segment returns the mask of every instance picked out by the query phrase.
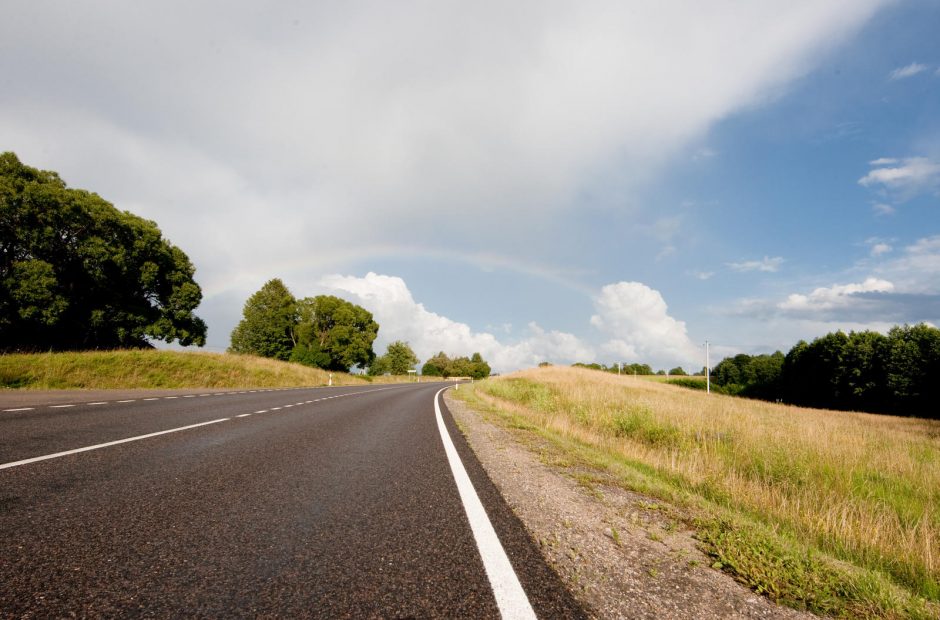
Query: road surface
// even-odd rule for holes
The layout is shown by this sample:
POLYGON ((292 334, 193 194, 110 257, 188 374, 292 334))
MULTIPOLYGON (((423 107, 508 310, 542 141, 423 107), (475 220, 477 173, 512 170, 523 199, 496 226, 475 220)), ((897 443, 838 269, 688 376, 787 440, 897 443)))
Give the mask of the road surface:
POLYGON ((401 385, 254 391, 202 391, 27 394, 0 392, 0 617, 378 617, 582 617, 584 613, 548 567, 463 440, 438 394, 442 384, 401 385), (466 488, 458 489, 461 469, 482 509, 474 511, 466 488), (454 443, 450 460, 445 450, 448 438, 454 443))

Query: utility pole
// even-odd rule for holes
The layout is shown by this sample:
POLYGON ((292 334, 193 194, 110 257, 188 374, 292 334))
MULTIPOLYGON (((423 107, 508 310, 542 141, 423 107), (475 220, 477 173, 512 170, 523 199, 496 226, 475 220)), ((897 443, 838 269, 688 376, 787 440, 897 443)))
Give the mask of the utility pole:
POLYGON ((706 357, 706 367, 705 365, 706 373, 706 382, 707 394, 710 394, 710 370, 709 347, 709 343, 706 339, 705 343, 706 357))

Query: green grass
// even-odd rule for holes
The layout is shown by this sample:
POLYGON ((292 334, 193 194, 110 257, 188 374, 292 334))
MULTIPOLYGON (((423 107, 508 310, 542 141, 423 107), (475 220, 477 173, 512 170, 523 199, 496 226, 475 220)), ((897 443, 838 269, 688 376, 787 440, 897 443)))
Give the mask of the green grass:
MULTIPOLYGON (((156 350, 114 351, 0 355, 0 388, 33 389, 92 389, 197 388, 293 387, 327 385, 330 373, 297 364, 244 355, 156 350)), ((333 373, 333 385, 365 383, 361 378, 343 373, 333 373)))
POLYGON ((455 394, 522 436, 549 442, 549 461, 575 463, 608 476, 626 488, 669 502, 680 518, 695 530, 702 549, 712 558, 713 566, 730 574, 750 588, 788 606, 830 616, 852 618, 940 618, 936 556, 940 490, 940 426, 928 421, 799 409, 678 389, 662 383, 625 378, 597 378, 591 373, 556 369, 532 371, 483 383, 455 394))

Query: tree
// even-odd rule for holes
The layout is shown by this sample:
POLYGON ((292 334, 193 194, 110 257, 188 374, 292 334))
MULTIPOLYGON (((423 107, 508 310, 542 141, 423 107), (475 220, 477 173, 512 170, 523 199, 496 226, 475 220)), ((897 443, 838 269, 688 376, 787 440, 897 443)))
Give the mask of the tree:
POLYGON ((477 352, 472 355, 470 359, 470 377, 477 380, 488 377, 491 372, 491 366, 482 358, 481 354, 477 352))
POLYGON ((205 344, 206 324, 193 313, 203 297, 200 288, 193 278, 195 269, 184 252, 164 239, 156 223, 120 210, 92 192, 69 188, 54 171, 42 171, 22 164, 13 152, 0 154, 0 351, 137 347, 149 347, 152 340, 177 341, 183 346, 205 344))
POLYGON ((375 322, 371 313, 357 305, 337 297, 324 295, 315 297, 302 299, 297 305, 299 318, 294 333, 294 340, 298 346, 302 345, 328 361, 320 367, 328 370, 347 371, 354 366, 366 367, 376 359, 372 346, 380 326, 375 322))
MULTIPOLYGON (((275 278, 267 282, 245 302, 243 313, 243 318, 231 333, 230 352, 255 355, 283 360, 290 360, 295 350, 294 331, 298 320, 297 305, 295 298, 280 279, 275 278)), ((309 350, 304 350, 304 359, 293 359, 304 364, 309 350)))
POLYGON ((450 358, 442 351, 426 361, 421 370, 421 374, 425 376, 435 376, 444 377, 448 376, 446 373, 450 366, 451 362, 450 358))
POLYGON ((669 370, 668 374, 674 376, 687 376, 687 374, 685 370, 681 367, 676 367, 670 370, 669 370))
POLYGON ((399 341, 395 341, 387 346, 386 354, 375 359, 373 363, 369 365, 369 375, 375 376, 387 373, 394 375, 405 375, 410 370, 414 369, 419 360, 407 342, 399 341))
POLYGON ((887 339, 885 367, 886 371, 886 386, 894 408, 897 412, 935 418, 940 417, 940 390, 937 383, 937 378, 940 374, 940 330, 925 324, 897 326, 890 330, 887 339))

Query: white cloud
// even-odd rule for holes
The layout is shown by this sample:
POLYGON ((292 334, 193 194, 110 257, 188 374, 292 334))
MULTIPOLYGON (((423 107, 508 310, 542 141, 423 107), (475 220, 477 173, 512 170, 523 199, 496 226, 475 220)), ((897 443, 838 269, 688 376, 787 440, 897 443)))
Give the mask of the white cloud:
POLYGON ((786 260, 781 257, 765 257, 761 260, 756 260, 730 263, 726 263, 728 267, 735 271, 742 272, 756 271, 765 272, 778 272, 780 265, 786 260))
POLYGON ((930 237, 922 238, 904 248, 898 256, 876 267, 874 272, 882 277, 889 278, 897 284, 899 290, 905 293, 921 295, 935 295, 940 294, 940 235, 935 235, 930 237))
POLYGON ((865 244, 869 246, 869 252, 871 256, 877 258, 893 251, 893 247, 891 244, 892 240, 888 239, 884 239, 877 237, 872 237, 865 240, 865 244))
POLYGON ((685 323, 670 316, 665 301, 659 292, 639 282, 621 282, 604 286, 595 300, 596 313, 591 319, 591 323, 610 339, 602 346, 603 350, 618 357, 620 361, 638 361, 663 366, 700 363, 698 347, 689 339, 685 323))
POLYGON ((860 185, 867 187, 875 187, 896 195, 903 201, 921 193, 940 189, 940 162, 924 157, 909 157, 900 161, 887 158, 871 162, 874 169, 858 181, 860 185))
POLYGON ((916 75, 928 69, 928 66, 914 62, 906 66, 894 69, 889 75, 890 79, 895 80, 908 78, 916 75))
POLYGON ((799 294, 792 294, 784 301, 778 304, 779 309, 789 313, 812 314, 847 307, 857 302, 857 294, 874 292, 885 293, 894 291, 894 284, 886 280, 871 277, 860 283, 854 283, 817 288, 807 295, 799 294))
POLYGON ((270 3, 261 11, 252 2, 61 3, 15 0, 6 4, 0 34, 7 59, 0 102, 0 135, 27 163, 60 171, 66 179, 153 219, 186 249, 197 247, 194 220, 212 222, 212 233, 198 240, 197 268, 223 282, 250 270, 272 271, 301 247, 316 247, 322 256, 378 242, 409 240, 451 220, 451 245, 476 243, 484 233, 494 250, 518 249, 517 234, 530 217, 549 218, 574 211, 580 191, 604 178, 611 193, 642 183, 728 115, 762 102, 817 65, 824 52, 857 30, 888 0, 774 0, 756 3, 705 3, 694 1, 560 3, 524 0, 507 9, 504 2, 270 3))
POLYGON ((490 332, 476 332, 469 326, 431 311, 414 299, 403 279, 369 272, 363 277, 332 275, 322 278, 317 285, 321 291, 343 297, 368 309, 381 326, 375 348, 382 353, 387 343, 397 340, 408 341, 422 361, 442 350, 451 355, 468 355, 479 351, 499 373, 534 366, 543 360, 559 363, 592 362, 612 355, 617 361, 640 361, 669 368, 677 364, 700 364, 701 350, 689 340, 684 323, 671 317, 660 293, 638 282, 621 282, 605 286, 594 299, 595 313, 589 323, 599 330, 600 341, 595 345, 573 334, 544 328, 531 321, 522 335, 512 342, 502 341, 490 332))
POLYGON ((893 165, 899 163, 899 160, 895 158, 889 158, 880 158, 873 160, 869 162, 871 166, 880 166, 893 165))
POLYGON ((477 351, 489 362, 495 371, 503 372, 536 365, 542 361, 572 362, 577 361, 594 361, 595 351, 574 335, 558 331, 546 330, 535 323, 529 323, 527 331, 522 339, 514 343, 503 343, 489 332, 475 332, 469 325, 455 321, 426 309, 424 305, 415 301, 403 278, 370 273, 363 277, 332 275, 322 278, 318 285, 327 292, 338 295, 364 307, 373 314, 380 327, 375 349, 380 354, 389 342, 400 340, 408 341, 422 362, 441 350, 450 355, 470 355, 477 351))

